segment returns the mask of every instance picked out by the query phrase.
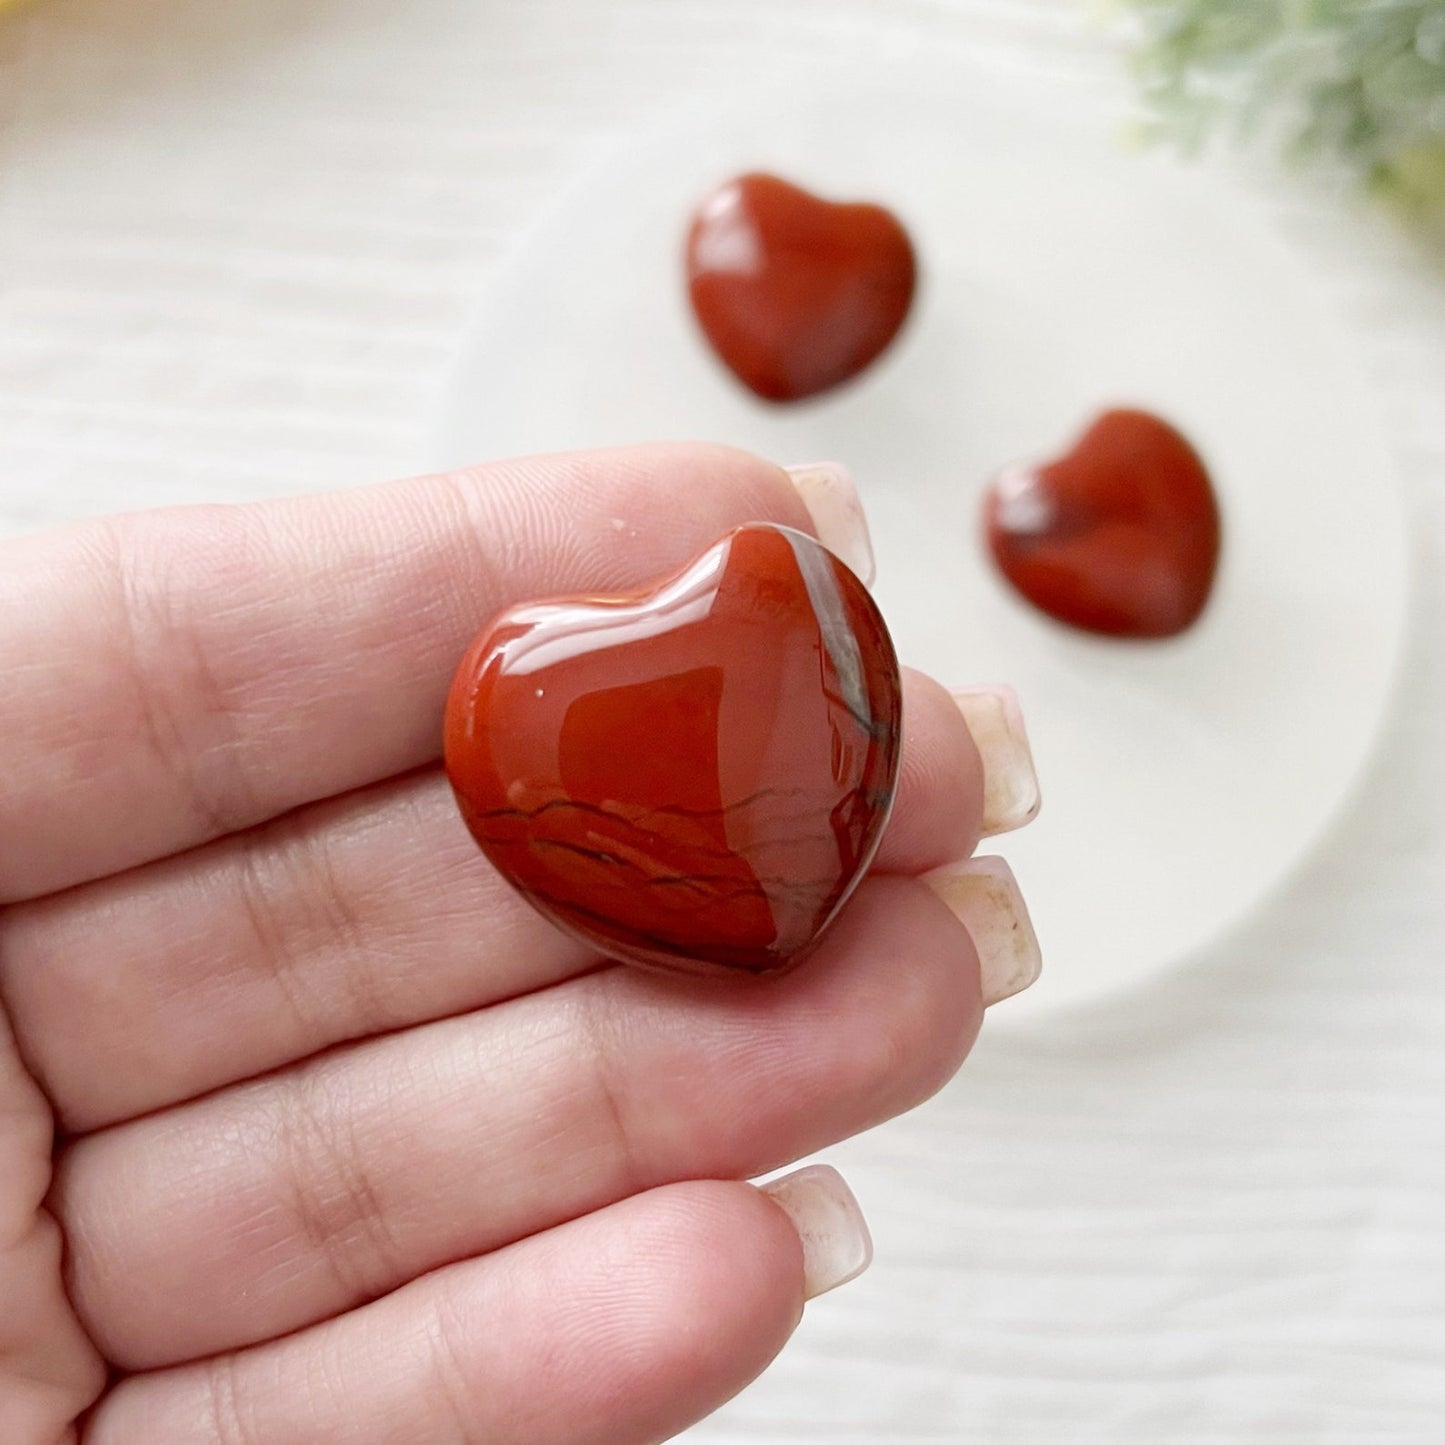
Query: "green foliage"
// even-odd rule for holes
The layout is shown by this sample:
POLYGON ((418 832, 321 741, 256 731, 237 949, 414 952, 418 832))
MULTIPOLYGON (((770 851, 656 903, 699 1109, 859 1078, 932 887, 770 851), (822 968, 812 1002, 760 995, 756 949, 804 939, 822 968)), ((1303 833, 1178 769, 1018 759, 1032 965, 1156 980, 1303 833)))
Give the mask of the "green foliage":
POLYGON ((1279 131, 1294 154, 1338 156, 1354 169, 1369 188, 1445 244, 1445 0, 1123 0, 1137 17, 1141 38, 1136 63, 1162 130, 1194 146, 1220 126, 1248 132, 1264 125, 1279 131))

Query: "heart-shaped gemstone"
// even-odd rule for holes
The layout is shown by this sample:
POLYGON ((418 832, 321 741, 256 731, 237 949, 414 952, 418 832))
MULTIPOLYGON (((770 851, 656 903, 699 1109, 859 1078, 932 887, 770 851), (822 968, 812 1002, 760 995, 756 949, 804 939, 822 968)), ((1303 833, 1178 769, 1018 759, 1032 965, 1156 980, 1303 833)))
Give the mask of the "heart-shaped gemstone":
POLYGON ((1159 638, 1183 632, 1202 614, 1213 585, 1222 540, 1219 510, 1207 471, 1191 444, 1170 424, 1144 411, 1121 409, 1101 414, 1065 456, 1041 466, 1019 465, 1002 472, 986 496, 984 518, 988 544, 1001 572, 1024 597, 1052 617, 1083 630, 1120 637, 1159 638))
POLYGON ((729 533, 681 571, 644 594, 537 601, 508 609, 479 634, 458 669, 446 708, 445 763, 466 824, 495 867, 542 912, 610 957, 680 971, 775 972, 800 958, 835 917, 875 853, 894 796, 900 759, 901 688, 895 652, 882 617, 862 583, 822 545, 790 529, 755 523, 729 533))
POLYGON ((857 375, 885 350, 906 320, 916 286, 916 259, 907 233, 894 215, 874 204, 832 204, 772 175, 750 174, 724 184, 699 207, 689 234, 686 256, 691 301, 700 325, 720 358, 758 397, 777 402, 794 401, 826 391, 857 375))

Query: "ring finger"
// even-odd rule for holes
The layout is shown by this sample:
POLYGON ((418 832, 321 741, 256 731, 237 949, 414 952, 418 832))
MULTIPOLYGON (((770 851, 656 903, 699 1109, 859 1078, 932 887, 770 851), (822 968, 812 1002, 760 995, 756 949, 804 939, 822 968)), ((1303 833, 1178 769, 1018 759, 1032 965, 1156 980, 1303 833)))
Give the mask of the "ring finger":
MULTIPOLYGON (((431 770, 307 808, 280 821, 123 875, 12 908, 0 917, 0 989, 65 1130, 87 1132, 285 1065, 338 1043, 456 1014, 545 986, 598 965, 595 952, 549 925, 507 887, 464 832, 442 774, 431 770)), ((959 703, 921 673, 905 674, 904 760, 899 795, 877 862, 878 871, 913 874, 969 855, 980 835, 1022 822, 1037 794, 996 695, 981 692, 959 703), (985 767, 969 728, 984 742, 985 767)))
POLYGON ((991 874, 955 914, 919 880, 873 877, 808 964, 776 983, 677 980, 612 968, 493 1008, 352 1046, 291 1070, 87 1137, 62 1156, 52 1200, 69 1238, 72 1299, 104 1353, 125 1368, 149 1368, 275 1336, 381 1295, 416 1276, 677 1178, 754 1176, 915 1105, 947 1080, 968 1050, 982 1015, 977 938, 991 972, 1003 962, 996 953, 1032 937, 1018 896, 991 874))

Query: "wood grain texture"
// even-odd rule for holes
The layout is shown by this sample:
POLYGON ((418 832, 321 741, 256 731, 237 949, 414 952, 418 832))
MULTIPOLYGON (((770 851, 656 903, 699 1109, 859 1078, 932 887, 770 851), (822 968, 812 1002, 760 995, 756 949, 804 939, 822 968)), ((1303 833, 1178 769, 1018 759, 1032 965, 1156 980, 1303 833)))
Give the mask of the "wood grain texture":
MULTIPOLYGON (((1006 1007, 962 1078, 926 1109, 831 1153, 860 1194, 877 1239, 877 1264, 863 1280, 815 1304, 796 1340, 765 1379, 691 1437, 700 1442, 1438 1441, 1445 1404, 1445 888, 1445 491, 1445 290, 1401 241, 1293 183, 1274 181, 1279 225, 1359 335, 1408 485, 1418 569, 1410 663, 1386 744, 1351 814, 1269 909, 1186 971, 1086 1015, 1029 1023, 1027 997, 1006 1007)), ((736 85, 762 47, 781 72, 851 53, 902 66, 922 49, 1083 80, 1102 106, 1123 95, 1110 45, 1065 0, 415 0, 49 1, 0 16, 0 529, 14 533, 113 508, 272 495, 373 479, 417 467, 449 359, 492 265, 593 148, 704 88, 736 85)))

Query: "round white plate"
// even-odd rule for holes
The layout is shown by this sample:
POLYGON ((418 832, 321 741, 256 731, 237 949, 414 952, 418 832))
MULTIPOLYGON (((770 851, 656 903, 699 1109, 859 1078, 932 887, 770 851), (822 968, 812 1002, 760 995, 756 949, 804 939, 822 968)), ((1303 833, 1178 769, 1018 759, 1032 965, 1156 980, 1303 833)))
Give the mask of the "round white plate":
POLYGON ((837 71, 685 119, 609 161, 564 198, 500 274, 455 375, 437 445, 439 463, 645 439, 686 436, 727 441, 789 463, 836 457, 856 471, 872 523, 879 565, 876 591, 905 660, 952 684, 1007 679, 1022 696, 1043 784, 1044 810, 1034 827, 985 846, 1011 859, 1033 907, 1047 968, 1020 1014, 1114 990, 1199 950, 1273 891, 1340 809, 1378 733, 1397 664, 1404 616, 1405 544, 1390 456, 1346 335, 1252 199, 1219 174, 1124 150, 1111 127, 1040 83, 913 67, 892 73, 837 71), (1160 410, 1196 441, 1218 481, 1226 527, 1224 563, 1211 610, 1191 634, 1166 644, 1119 644, 1066 631, 1021 604, 997 581, 975 536, 980 490, 1006 461, 1058 451, 1102 408, 1121 401, 1160 410), (845 390, 807 405, 778 410, 750 399, 700 341, 684 299, 679 248, 691 208, 716 183, 746 169, 772 169, 832 198, 883 200, 905 219, 920 251, 924 282, 910 327, 880 364, 845 390))

